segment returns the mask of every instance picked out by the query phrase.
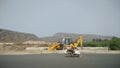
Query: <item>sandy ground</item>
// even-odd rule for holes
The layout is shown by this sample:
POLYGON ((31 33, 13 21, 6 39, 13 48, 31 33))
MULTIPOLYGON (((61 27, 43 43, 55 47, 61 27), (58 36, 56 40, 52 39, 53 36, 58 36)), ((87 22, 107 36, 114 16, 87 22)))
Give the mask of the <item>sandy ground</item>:
MULTIPOLYGON (((51 53, 49 54, 54 53, 59 53, 57 54, 61 53, 59 54, 64 53, 64 50, 56 50, 52 51, 46 50, 23 50, 21 51, 0 51, 0 55, 18 55, 31 54, 47 54, 51 53)), ((81 53, 86 53, 90 54, 88 53, 92 54, 90 53, 95 54, 120 54, 120 51, 111 51, 113 50, 105 51, 96 51, 92 50, 94 51, 88 50, 81 50, 81 53)))
POLYGON ((0 55, 0 68, 120 68, 120 54, 88 54, 82 53, 82 56, 80 57, 67 57, 63 54, 35 54, 33 55, 34 54, 30 55, 0 55))

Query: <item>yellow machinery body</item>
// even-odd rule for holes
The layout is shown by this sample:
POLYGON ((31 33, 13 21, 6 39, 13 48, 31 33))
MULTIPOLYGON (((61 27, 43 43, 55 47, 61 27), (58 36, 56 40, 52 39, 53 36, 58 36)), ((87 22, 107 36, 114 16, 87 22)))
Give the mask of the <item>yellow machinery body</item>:
POLYGON ((47 49, 52 51, 53 50, 58 50, 56 49, 60 50, 61 48, 61 50, 67 47, 73 48, 77 48, 80 43, 81 49, 83 49, 82 46, 83 48, 82 43, 82 37, 81 35, 75 43, 72 43, 72 42, 71 38, 65 37, 66 38, 61 38, 59 42, 57 43, 52 43, 52 46, 49 48, 47 49))
POLYGON ((60 48, 60 43, 52 43, 52 47, 48 48, 48 50, 53 50, 59 48, 60 48))

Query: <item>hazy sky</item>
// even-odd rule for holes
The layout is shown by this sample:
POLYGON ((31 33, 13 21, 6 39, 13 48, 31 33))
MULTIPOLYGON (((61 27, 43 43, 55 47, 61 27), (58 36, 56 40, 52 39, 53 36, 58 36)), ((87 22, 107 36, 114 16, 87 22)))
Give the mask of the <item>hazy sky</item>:
POLYGON ((120 37, 120 0, 0 0, 0 28, 23 32, 30 33, 32 33, 40 37, 49 36, 53 35, 55 33, 60 32, 71 33, 90 34, 96 34, 103 35, 116 36, 120 37))

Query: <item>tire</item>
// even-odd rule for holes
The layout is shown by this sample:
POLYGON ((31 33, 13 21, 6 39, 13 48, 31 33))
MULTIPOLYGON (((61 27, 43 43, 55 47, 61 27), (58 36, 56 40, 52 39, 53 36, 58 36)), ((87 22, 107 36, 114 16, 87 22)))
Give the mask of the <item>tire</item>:
POLYGON ((72 56, 72 52, 68 50, 67 53, 68 56, 72 56))

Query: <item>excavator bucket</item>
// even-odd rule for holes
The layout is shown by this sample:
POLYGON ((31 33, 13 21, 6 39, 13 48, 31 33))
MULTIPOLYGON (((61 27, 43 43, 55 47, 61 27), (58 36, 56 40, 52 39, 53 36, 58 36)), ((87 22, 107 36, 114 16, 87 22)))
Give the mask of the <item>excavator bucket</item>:
POLYGON ((56 49, 60 47, 60 43, 54 43, 53 42, 52 47, 48 48, 48 50, 52 50, 51 51, 56 49))

